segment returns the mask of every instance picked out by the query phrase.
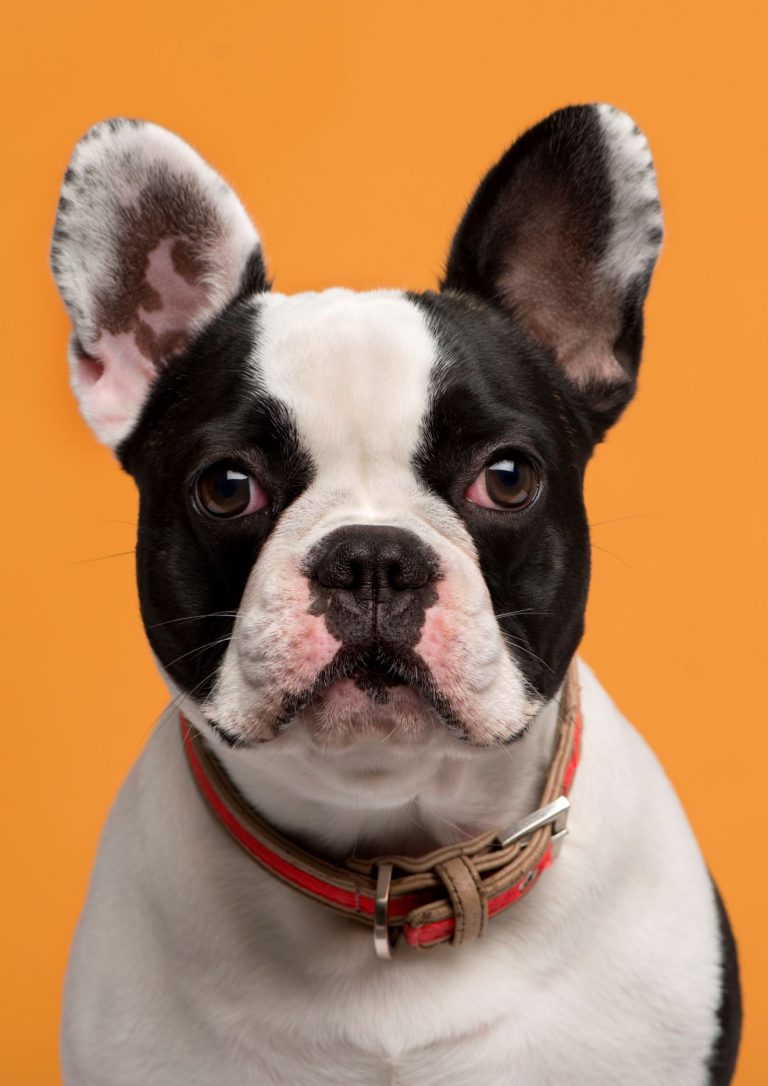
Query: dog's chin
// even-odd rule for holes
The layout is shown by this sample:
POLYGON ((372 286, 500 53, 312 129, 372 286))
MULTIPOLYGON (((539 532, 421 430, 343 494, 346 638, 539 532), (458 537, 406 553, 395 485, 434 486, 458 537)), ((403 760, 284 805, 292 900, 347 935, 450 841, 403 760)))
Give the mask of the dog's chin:
POLYGON ((439 734, 451 735, 463 746, 468 739, 467 732, 441 704, 436 704, 430 692, 396 678, 365 669, 320 683, 296 699, 284 699, 283 710, 276 718, 265 719, 263 712, 255 712, 252 721, 247 713, 238 713, 239 719, 235 726, 212 705, 203 705, 201 715, 228 747, 245 748, 269 742, 292 742, 292 738, 299 738, 326 753, 372 743, 408 747, 432 740, 439 734))
POLYGON ((384 741, 392 739, 414 743, 425 740, 437 729, 444 729, 446 725, 437 711, 420 692, 405 684, 391 685, 370 674, 353 678, 340 678, 315 695, 290 721, 282 723, 280 731, 304 729, 313 742, 324 750, 345 749, 356 743, 367 741, 384 741))

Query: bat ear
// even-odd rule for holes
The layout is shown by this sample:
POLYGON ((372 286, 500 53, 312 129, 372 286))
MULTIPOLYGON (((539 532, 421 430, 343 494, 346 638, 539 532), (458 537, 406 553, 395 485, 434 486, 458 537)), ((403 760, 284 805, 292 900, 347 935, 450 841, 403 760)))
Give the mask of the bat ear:
POLYGON ((183 140, 156 125, 118 118, 95 125, 77 144, 63 183, 51 253, 52 271, 73 323, 70 351, 71 382, 84 416, 100 440, 113 448, 126 438, 136 424, 150 387, 164 366, 229 303, 242 294, 268 289, 258 234, 232 189, 183 140))
POLYGON ((588 105, 561 109, 525 133, 487 174, 470 203, 452 244, 442 288, 477 294, 508 311, 531 338, 550 350, 589 411, 597 437, 616 419, 634 392, 642 345, 642 308, 664 234, 654 168, 646 139, 629 116, 608 105, 588 105))

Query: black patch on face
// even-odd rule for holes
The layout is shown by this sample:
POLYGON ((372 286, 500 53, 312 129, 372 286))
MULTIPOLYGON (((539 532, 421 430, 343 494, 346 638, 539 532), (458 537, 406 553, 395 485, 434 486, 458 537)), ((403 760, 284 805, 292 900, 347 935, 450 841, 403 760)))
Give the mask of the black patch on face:
POLYGON ((255 391, 257 378, 252 359, 258 335, 258 316, 252 303, 235 302, 157 379, 135 431, 117 449, 122 465, 136 480, 140 490, 137 572, 142 615, 153 651, 178 686, 202 699, 209 693, 232 631, 235 616, 250 572, 281 511, 309 485, 314 469, 308 453, 301 445, 292 420, 283 404, 255 391), (222 459, 235 459, 254 475, 272 498, 268 508, 238 519, 210 519, 196 509, 191 499, 192 482, 203 468, 222 459))
POLYGON ((344 645, 362 647, 384 645, 396 650, 415 645, 419 638, 426 610, 438 600, 434 582, 440 577, 438 558, 434 551, 414 533, 397 527, 374 525, 353 525, 336 529, 321 539, 311 550, 303 566, 314 598, 309 613, 324 616, 328 632, 344 645))
POLYGON ((498 621, 512 654, 532 688, 546 700, 556 694, 582 635, 590 567, 588 528, 582 495, 583 473, 593 447, 588 421, 550 353, 531 342, 509 317, 489 306, 450 294, 428 294, 412 297, 429 321, 443 364, 439 369, 414 468, 423 481, 458 513, 473 539, 498 621), (504 512, 480 507, 464 499, 464 493, 483 468, 510 450, 521 451, 540 468, 543 482, 538 498, 526 510, 504 512))

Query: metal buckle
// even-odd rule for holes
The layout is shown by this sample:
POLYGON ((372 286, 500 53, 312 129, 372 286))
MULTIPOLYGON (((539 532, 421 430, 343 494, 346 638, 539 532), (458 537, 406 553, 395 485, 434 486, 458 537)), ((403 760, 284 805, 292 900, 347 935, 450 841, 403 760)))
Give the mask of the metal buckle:
POLYGON ((516 824, 507 836, 496 836, 496 848, 505 848, 514 843, 530 836, 537 830, 552 823, 553 829, 550 843, 553 857, 557 855, 564 839, 568 832, 567 825, 568 814, 570 809, 570 802, 564 794, 552 802, 540 808, 516 824))
POLYGON ((393 941, 390 935, 388 924, 388 909, 393 869, 393 865, 389 863, 383 863, 378 866, 374 912, 373 935, 375 952, 378 959, 389 960, 393 957, 393 941))

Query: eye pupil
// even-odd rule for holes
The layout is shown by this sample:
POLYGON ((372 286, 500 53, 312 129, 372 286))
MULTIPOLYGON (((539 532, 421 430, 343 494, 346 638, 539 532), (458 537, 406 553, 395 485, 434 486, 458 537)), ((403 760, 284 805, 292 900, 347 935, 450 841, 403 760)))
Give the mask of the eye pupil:
POLYGON ((214 486, 218 497, 224 502, 236 500, 245 483, 247 486, 247 476, 241 473, 229 470, 215 477, 214 486))
POLYGON ((498 464, 494 465, 488 470, 493 473, 494 478, 502 488, 513 489, 519 485, 521 474, 517 461, 503 461, 498 464))
POLYGON ((536 491, 536 476, 533 466, 522 457, 513 459, 503 459, 486 468, 485 479, 488 495, 497 505, 507 508, 519 508, 529 503, 536 491))
POLYGON ((233 517, 244 513, 251 503, 253 487, 256 485, 249 475, 231 464, 219 463, 209 467, 199 476, 196 487, 198 503, 207 514, 216 517, 233 517))

